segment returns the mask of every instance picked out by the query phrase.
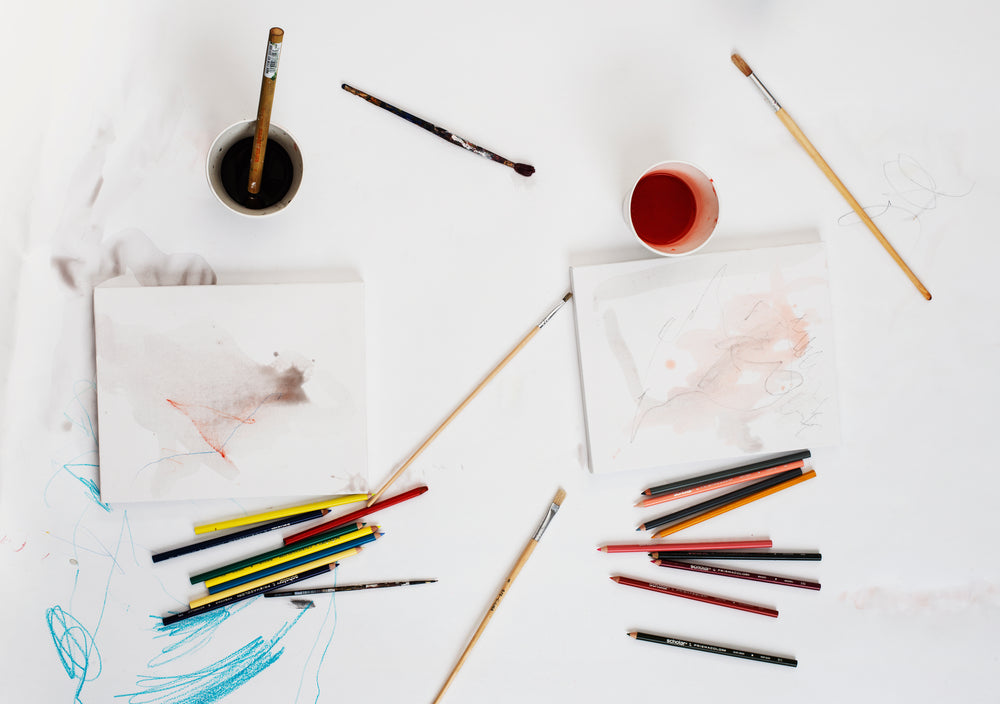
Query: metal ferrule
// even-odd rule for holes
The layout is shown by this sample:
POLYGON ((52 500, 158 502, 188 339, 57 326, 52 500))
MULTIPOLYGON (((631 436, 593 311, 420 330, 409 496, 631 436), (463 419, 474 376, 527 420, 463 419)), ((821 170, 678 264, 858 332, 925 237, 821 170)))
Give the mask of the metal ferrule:
POLYGON ((751 73, 749 77, 751 81, 755 84, 773 110, 776 112, 780 110, 781 106, 773 96, 756 76, 755 74, 751 73))
POLYGON ((553 502, 550 506, 547 514, 543 519, 538 528, 533 538, 534 542, 538 542, 559 509, 559 505, 553 502))
POLYGON ((549 322, 553 317, 566 303, 565 299, 559 303, 536 327, 541 328, 549 322))

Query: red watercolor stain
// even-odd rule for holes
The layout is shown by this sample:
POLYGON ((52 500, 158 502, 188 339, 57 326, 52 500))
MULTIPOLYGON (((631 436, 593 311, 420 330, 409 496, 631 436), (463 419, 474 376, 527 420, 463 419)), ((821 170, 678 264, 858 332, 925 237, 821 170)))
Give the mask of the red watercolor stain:
POLYGON ((24 549, 25 545, 26 545, 26 541, 24 541, 20 547, 13 551, 16 553, 19 552, 24 549))
POLYGON ((676 368, 677 364, 675 360, 673 359, 668 359, 665 363, 665 367, 668 369, 672 370, 676 368))

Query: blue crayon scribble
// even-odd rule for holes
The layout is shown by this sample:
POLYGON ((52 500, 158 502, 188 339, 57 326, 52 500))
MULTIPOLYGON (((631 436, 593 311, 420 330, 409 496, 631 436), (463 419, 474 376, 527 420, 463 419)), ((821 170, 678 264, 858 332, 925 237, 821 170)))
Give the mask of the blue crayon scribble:
POLYGON ((81 702, 80 695, 85 683, 94 680, 101 674, 102 666, 101 657, 91 633, 74 617, 57 605, 46 610, 46 618, 51 636, 62 666, 68 677, 78 683, 74 696, 76 702, 81 702))
MULTIPOLYGON (((319 675, 328 650, 337 626, 336 593, 331 591, 329 604, 322 623, 312 647, 307 655, 294 702, 298 702, 301 694, 307 667, 319 643, 320 638, 332 612, 333 620, 331 631, 315 669, 315 677, 316 693, 314 704, 319 701, 320 692, 319 675)), ((334 568, 334 586, 336 586, 339 568, 334 568)))
MULTIPOLYGON (((142 690, 115 696, 119 698, 127 698, 128 704, 208 704, 219 701, 275 663, 284 652, 284 647, 278 645, 306 611, 301 611, 295 619, 286 623, 268 640, 258 637, 224 658, 196 671, 182 675, 164 677, 140 675, 136 684, 142 690)), ((168 627, 174 633, 197 632, 197 624, 175 629, 181 623, 168 627)), ((188 620, 213 623, 215 627, 227 617, 218 617, 219 620, 202 620, 203 617, 196 617, 188 620)))

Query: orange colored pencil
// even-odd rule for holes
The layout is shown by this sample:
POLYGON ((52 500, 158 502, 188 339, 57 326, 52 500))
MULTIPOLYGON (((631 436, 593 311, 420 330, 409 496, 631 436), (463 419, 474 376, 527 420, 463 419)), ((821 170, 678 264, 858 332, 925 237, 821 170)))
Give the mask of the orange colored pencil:
POLYGON ((654 539, 667 536, 727 512, 815 477, 816 473, 813 469, 799 476, 795 477, 773 487, 761 491, 732 503, 693 517, 675 525, 663 529, 652 535, 654 539))

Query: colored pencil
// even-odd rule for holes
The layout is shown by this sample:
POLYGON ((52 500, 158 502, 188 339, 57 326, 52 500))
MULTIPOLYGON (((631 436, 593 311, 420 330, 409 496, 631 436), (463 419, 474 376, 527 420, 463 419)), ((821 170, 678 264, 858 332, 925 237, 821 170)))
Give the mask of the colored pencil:
POLYGON ((634 631, 627 635, 638 640, 705 652, 774 664, 796 667, 798 662, 794 659, 776 656, 750 651, 698 642, 672 636, 661 636, 634 631))
POLYGON ((201 615, 262 594, 267 595, 270 591, 328 573, 334 569, 338 563, 332 563, 276 580, 268 583, 201 606, 167 616, 162 618, 163 625, 167 626, 177 622, 201 615))
POLYGON ((278 566, 280 571, 280 566, 341 545, 352 546, 348 544, 361 538, 377 534, 378 526, 367 526, 353 531, 305 546, 300 543, 292 547, 296 548, 284 554, 255 562, 249 565, 219 574, 205 580, 205 586, 210 589, 221 584, 247 575, 251 575, 278 566))
POLYGON ((535 171, 534 167, 527 164, 513 162, 491 151, 470 142, 444 129, 353 87, 347 84, 341 84, 344 90, 404 119, 420 127, 453 144, 480 156, 512 168, 520 175, 527 177, 531 176, 535 171))
POLYGON ((515 346, 487 375, 465 398, 450 414, 424 441, 369 500, 367 504, 372 505, 385 491, 409 466, 420 454, 460 413, 492 380, 528 343, 553 317, 565 304, 572 297, 572 293, 567 293, 557 305, 534 327, 515 346))
POLYGON ((380 537, 380 533, 373 533, 291 560, 285 563, 250 572, 244 575, 208 586, 207 590, 210 595, 242 588, 244 584, 255 583, 298 566, 313 563, 322 558, 335 555, 342 555, 344 551, 354 548, 359 549, 363 546, 374 541, 380 537))
POLYGON ((792 469, 801 469, 804 464, 802 460, 757 471, 720 480, 705 485, 678 490, 673 492, 649 497, 638 502, 635 507, 648 507, 736 485, 767 478, 792 469))
POLYGON ((348 585, 284 591, 272 591, 265 594, 266 598, 303 596, 347 591, 366 590, 433 583, 439 581, 435 579, 420 579, 418 580, 392 581, 348 585))
POLYGON ((734 53, 730 57, 738 69, 754 83, 781 121, 850 206, 925 299, 931 301, 931 294, 892 246, 883 234, 803 132, 757 77, 746 62, 739 55, 734 53))
POLYGON ((255 524, 322 509, 329 509, 343 505, 368 500, 369 494, 352 494, 332 498, 317 502, 291 507, 284 508, 198 526, 193 529, 196 534, 202 534, 215 531, 255 524))
POLYGON ((474 634, 433 701, 434 704, 440 701, 454 679, 480 637, 519 573, 530 557, 549 524, 560 508, 565 496, 565 491, 559 488, 544 517, 532 537, 528 542, 500 590, 495 597, 474 634))
POLYGON ((330 565, 340 559, 357 554, 363 548, 352 548, 284 571, 275 575, 268 577, 228 590, 193 600, 188 605, 192 609, 227 598, 235 594, 239 594, 292 576, 306 572, 325 565, 330 565))
POLYGON ((191 584, 196 584, 264 561, 278 556, 285 555, 297 550, 359 530, 365 526, 364 522, 358 521, 347 525, 342 526, 327 533, 301 542, 291 546, 284 546, 232 563, 204 572, 194 575, 190 579, 191 584))
POLYGON ((755 573, 716 566, 665 559, 654 559, 653 563, 657 566, 728 577, 739 579, 820 591, 821 585, 817 582, 788 577, 755 573))
POLYGON ((397 504, 423 494, 428 490, 428 486, 420 486, 384 500, 357 510, 341 517, 325 522, 305 531, 293 534, 283 539, 284 544, 289 545, 303 541, 312 537, 324 534, 347 523, 350 523, 377 511, 397 504))
POLYGON ((666 553, 677 551, 689 551, 696 550, 705 551, 751 549, 756 548, 772 548, 772 540, 766 539, 764 540, 708 541, 677 543, 654 543, 609 545, 601 546, 598 550, 607 553, 627 553, 656 551, 666 553))
POLYGON ((152 555, 152 562, 156 563, 247 538, 322 518, 328 514, 329 510, 323 509, 281 519, 233 533, 208 539, 165 551, 152 555))
POLYGON ((700 486, 719 480, 750 473, 762 469, 766 469, 807 459, 811 456, 810 450, 802 450, 791 453, 754 462, 736 467, 671 482, 646 489, 642 493, 651 496, 669 493, 677 490, 700 486))
POLYGON ((739 500, 731 504, 720 507, 660 530, 651 537, 655 539, 662 538, 740 507, 808 480, 816 476, 815 470, 811 470, 800 476, 794 477, 782 483, 763 490, 757 493, 739 500))
POLYGON ((677 588, 666 585, 643 581, 622 576, 611 576, 612 580, 619 584, 692 600, 704 603, 776 618, 778 614, 777 610, 771 608, 728 599, 677 588))
POLYGON ((696 559, 754 560, 775 561, 821 561, 822 555, 818 552, 760 552, 738 551, 700 551, 650 552, 649 555, 655 559, 659 558, 683 560, 696 559))
POLYGON ((752 484, 700 502, 659 517, 648 520, 638 526, 637 530, 652 530, 668 524, 675 523, 692 516, 698 515, 719 507, 727 505, 746 497, 782 483, 792 478, 802 475, 802 469, 791 469, 776 475, 752 484))

